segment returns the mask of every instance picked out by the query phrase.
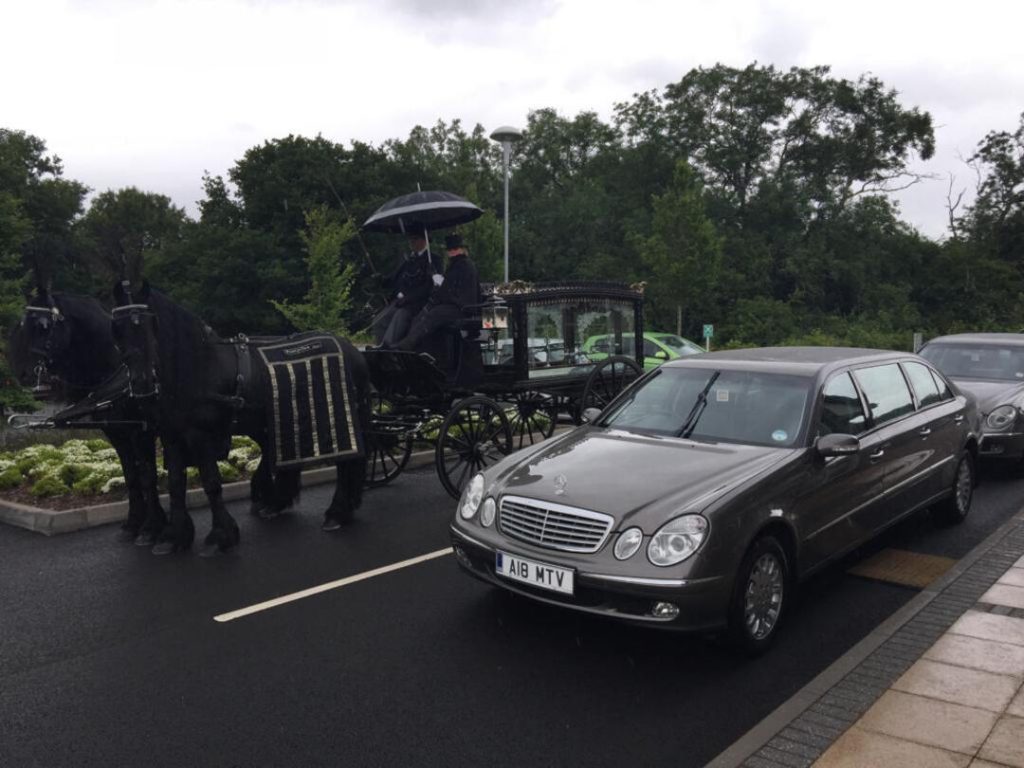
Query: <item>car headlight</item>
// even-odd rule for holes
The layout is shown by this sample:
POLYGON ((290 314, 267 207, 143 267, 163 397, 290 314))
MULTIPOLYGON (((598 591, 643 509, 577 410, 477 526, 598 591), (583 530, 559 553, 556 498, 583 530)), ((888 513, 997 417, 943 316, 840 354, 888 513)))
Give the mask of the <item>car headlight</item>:
POLYGON ((494 522, 496 511, 496 503, 493 497, 488 497, 483 502, 480 513, 480 523, 485 527, 489 527, 494 522))
POLYGON ((687 514, 668 522, 655 533, 648 546, 648 558, 655 566, 671 566, 681 562, 696 552, 706 537, 709 525, 705 517, 697 514, 687 514))
POLYGON ((459 507, 459 511, 462 518, 468 520, 472 518, 476 513, 482 501, 484 488, 484 480, 483 475, 478 473, 472 477, 463 494, 462 500, 459 507))
POLYGON ((641 529, 637 527, 632 527, 621 533, 614 547, 613 552, 615 557, 620 560, 626 560, 635 554, 641 546, 643 537, 643 533, 641 529))
POLYGON ((988 428, 995 431, 1001 431, 1006 429, 1014 423, 1018 412, 1014 406, 1010 405, 1001 405, 996 408, 987 415, 985 423, 988 428))

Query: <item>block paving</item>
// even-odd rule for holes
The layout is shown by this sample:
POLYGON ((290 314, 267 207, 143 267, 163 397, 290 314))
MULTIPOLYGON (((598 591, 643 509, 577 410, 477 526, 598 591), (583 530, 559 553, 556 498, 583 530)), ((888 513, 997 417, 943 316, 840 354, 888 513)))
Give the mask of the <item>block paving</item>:
POLYGON ((840 680, 741 764, 746 768, 916 768, 1007 768, 1024 768, 1024 516, 1018 515, 1005 534, 840 680))

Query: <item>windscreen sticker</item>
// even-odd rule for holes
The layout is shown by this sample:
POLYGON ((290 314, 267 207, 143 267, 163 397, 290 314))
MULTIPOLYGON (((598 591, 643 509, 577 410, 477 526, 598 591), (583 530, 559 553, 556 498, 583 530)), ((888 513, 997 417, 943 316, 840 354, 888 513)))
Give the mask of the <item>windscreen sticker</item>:
POLYGON ((773 432, 771 436, 774 441, 779 442, 785 442, 788 438, 788 434, 785 430, 779 429, 773 432))
POLYGON ((724 389, 716 389, 716 402, 729 402, 730 398, 729 391, 724 389))

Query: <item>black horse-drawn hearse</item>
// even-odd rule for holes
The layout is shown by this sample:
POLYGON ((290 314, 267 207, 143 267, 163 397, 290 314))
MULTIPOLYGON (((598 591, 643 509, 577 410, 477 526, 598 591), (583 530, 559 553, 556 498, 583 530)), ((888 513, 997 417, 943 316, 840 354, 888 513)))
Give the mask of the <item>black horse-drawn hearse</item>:
POLYGON ((641 287, 599 282, 531 284, 515 283, 484 287, 484 303, 467 309, 465 320, 437 339, 429 354, 372 349, 364 350, 376 392, 368 444, 367 483, 372 486, 388 483, 404 469, 416 442, 433 443, 437 473, 446 490, 457 498, 472 475, 504 454, 550 436, 562 415, 578 424, 586 407, 602 407, 642 372, 643 297, 641 287), (584 352, 586 340, 599 336, 611 340, 611 348, 600 353, 584 352))

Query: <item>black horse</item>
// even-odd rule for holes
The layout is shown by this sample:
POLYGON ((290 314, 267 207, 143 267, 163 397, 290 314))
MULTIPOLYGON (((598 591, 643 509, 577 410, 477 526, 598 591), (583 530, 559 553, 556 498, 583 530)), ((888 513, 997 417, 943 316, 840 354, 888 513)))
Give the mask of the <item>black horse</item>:
MULTIPOLYGON (((139 410, 129 399, 120 397, 120 385, 113 377, 122 364, 112 336, 109 313, 92 297, 40 290, 32 298, 9 338, 8 356, 20 383, 35 387, 37 396, 75 402, 87 400, 90 394, 102 392, 110 403, 97 418, 108 425, 99 427, 118 454, 125 479, 130 510, 119 534, 120 539, 150 546, 166 523, 166 517, 160 504, 156 481, 155 431, 125 424, 110 425, 109 422, 140 422, 139 410)), ((59 416, 67 420, 90 415, 88 407, 65 409, 59 416)))
MULTIPOLYGON (((272 455, 274 431, 281 428, 270 416, 274 387, 270 369, 258 350, 260 345, 245 338, 226 340, 219 338, 203 321, 146 284, 133 293, 120 284, 114 287, 115 304, 112 325, 134 391, 139 399, 151 395, 148 409, 163 443, 171 499, 170 519, 154 552, 163 553, 190 548, 195 530, 185 506, 185 467, 197 466, 211 509, 213 527, 205 539, 202 555, 230 549, 239 542, 239 528, 224 504, 217 461, 226 456, 232 434, 246 434, 258 442, 265 458, 272 455)), ((350 521, 361 502, 366 460, 363 454, 354 450, 349 457, 337 460, 337 486, 331 503, 325 513, 323 528, 331 531, 350 521)), ((368 368, 360 352, 346 340, 337 339, 355 398, 351 411, 353 434, 369 423, 370 384, 368 368)), ((285 506, 299 491, 299 468, 277 466, 277 503, 285 506)), ((330 407, 341 409, 341 402, 330 407)))

